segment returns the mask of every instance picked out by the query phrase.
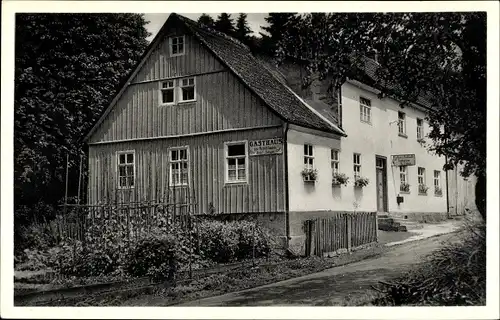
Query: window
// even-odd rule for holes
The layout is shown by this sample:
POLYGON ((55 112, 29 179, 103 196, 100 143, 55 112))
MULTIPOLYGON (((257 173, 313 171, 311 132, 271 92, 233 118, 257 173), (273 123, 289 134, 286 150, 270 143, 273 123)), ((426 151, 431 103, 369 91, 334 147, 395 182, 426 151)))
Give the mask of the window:
POLYGON ((442 193, 440 181, 441 174, 440 171, 435 170, 434 173, 434 187, 435 195, 442 195, 442 193))
POLYGON ((425 181, 425 168, 419 167, 418 168, 418 184, 424 186, 425 186, 426 182, 425 181))
POLYGON ((313 169, 314 167, 314 160, 313 147, 312 145, 304 144, 304 167, 307 169, 313 169))
POLYGON ((247 146, 246 142, 232 142, 230 143, 226 143, 226 182, 230 183, 241 182, 247 182, 247 146))
POLYGON ((194 101, 195 99, 195 82, 194 78, 186 78, 181 80, 181 95, 179 101, 181 102, 194 101))
POLYGON ((407 166, 401 166, 399 167, 400 171, 400 191, 405 192, 409 192, 408 183, 408 175, 407 166))
POLYGON ((331 149, 331 163, 332 173, 339 173, 339 151, 335 149, 331 149))
POLYGON ((353 165, 354 175, 355 179, 361 175, 361 155, 357 153, 354 153, 353 156, 353 165))
POLYGON ((184 39, 185 41, 184 36, 180 36, 178 37, 174 37, 170 38, 170 55, 173 56, 179 56, 184 54, 185 52, 184 39))
POLYGON ((170 166, 169 164, 170 172, 170 186, 184 186, 188 185, 189 173, 189 153, 187 147, 182 147, 178 148, 174 148, 170 149, 170 160, 169 158, 170 166))
POLYGON ((371 101, 368 99, 361 97, 360 98, 360 119, 362 122, 371 123, 371 101))
POLYGON ((124 151, 117 153, 118 163, 117 162, 118 170, 118 189, 124 189, 133 188, 135 181, 134 177, 135 173, 135 151, 124 151))
POLYGON ((424 136, 423 131, 423 120, 418 118, 417 118, 417 140, 419 140, 423 139, 424 136))
POLYGON ((398 112, 398 134, 406 137, 406 118, 405 113, 402 112, 398 112))
POLYGON ((168 81, 162 82, 161 92, 161 96, 162 104, 171 104, 175 103, 175 97, 174 93, 175 91, 174 84, 174 80, 170 80, 168 81))

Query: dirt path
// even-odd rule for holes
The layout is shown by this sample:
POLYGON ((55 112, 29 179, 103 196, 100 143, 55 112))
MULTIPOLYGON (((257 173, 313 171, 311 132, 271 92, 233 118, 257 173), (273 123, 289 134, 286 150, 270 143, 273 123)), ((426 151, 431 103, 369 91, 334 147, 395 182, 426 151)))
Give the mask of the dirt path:
POLYGON ((377 284, 378 280, 387 280, 400 274, 415 264, 421 262, 423 257, 440 247, 443 242, 456 239, 456 234, 453 233, 395 246, 381 257, 366 260, 344 266, 337 267, 313 274, 246 290, 184 303, 176 306, 266 306, 295 305, 324 306, 341 305, 345 299, 350 299, 366 294, 371 285, 377 284))

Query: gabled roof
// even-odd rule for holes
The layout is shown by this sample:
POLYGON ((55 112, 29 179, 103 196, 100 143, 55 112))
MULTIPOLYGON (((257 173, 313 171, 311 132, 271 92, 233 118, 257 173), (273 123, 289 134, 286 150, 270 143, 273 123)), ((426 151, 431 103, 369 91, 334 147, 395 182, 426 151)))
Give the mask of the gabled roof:
MULTIPOLYGON (((252 54, 248 47, 237 40, 180 15, 172 13, 154 39, 139 63, 128 78, 127 85, 148 57, 150 52, 156 45, 166 31, 165 26, 170 22, 182 22, 196 39, 218 58, 231 72, 245 84, 247 88, 259 97, 274 113, 287 122, 305 127, 338 134, 342 136, 346 136, 345 132, 337 126, 326 119, 303 101, 281 82, 258 60, 252 54)), ((123 93, 126 85, 118 93, 98 121, 84 139, 86 140, 90 137, 107 115, 112 107, 123 93)))

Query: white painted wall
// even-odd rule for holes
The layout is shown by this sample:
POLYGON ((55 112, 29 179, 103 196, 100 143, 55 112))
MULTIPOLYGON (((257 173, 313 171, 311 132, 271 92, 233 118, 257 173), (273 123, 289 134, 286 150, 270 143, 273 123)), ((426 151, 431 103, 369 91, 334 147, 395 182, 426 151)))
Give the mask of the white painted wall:
MULTIPOLYGON (((416 131, 416 118, 425 118, 425 114, 421 111, 411 107, 400 108, 399 103, 391 99, 378 99, 374 94, 346 82, 342 88, 343 127, 348 136, 340 140, 290 130, 288 136, 289 194, 290 211, 308 211, 323 210, 346 211, 377 211, 375 156, 386 156, 388 168, 387 173, 388 211, 393 212, 446 212, 446 175, 443 170, 444 158, 431 154, 417 142, 416 131), (404 198, 404 202, 397 206, 396 197, 399 193, 399 167, 391 167, 391 155, 413 153, 416 157, 416 165, 408 167, 408 181, 410 185, 410 194, 401 194, 404 198), (315 163, 319 176, 316 184, 304 183, 300 173, 303 167, 303 146, 305 142, 314 145, 315 163), (340 171, 350 177, 349 185, 334 189, 331 184, 330 148, 340 148, 340 171), (353 187, 353 153, 361 153, 361 175, 371 180, 369 185, 361 189, 353 187), (372 124, 360 122, 359 104, 359 95, 371 100, 372 110, 372 124), (417 170, 418 166, 426 168, 426 183, 429 188, 426 196, 418 195, 417 170), (397 127, 398 111, 406 112, 406 126, 407 138, 399 137, 397 127), (441 171, 442 196, 435 196, 433 186, 433 170, 441 171)), ((428 124, 424 121, 424 135, 429 132, 428 124)))

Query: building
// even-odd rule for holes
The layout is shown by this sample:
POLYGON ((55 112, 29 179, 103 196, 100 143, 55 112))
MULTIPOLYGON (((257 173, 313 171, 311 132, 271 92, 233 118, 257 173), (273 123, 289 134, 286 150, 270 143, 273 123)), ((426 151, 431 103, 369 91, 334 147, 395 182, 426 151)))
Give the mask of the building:
POLYGON ((368 212, 445 214, 447 210, 446 179, 443 170, 444 159, 430 153, 421 145, 429 128, 424 120, 427 106, 416 104, 402 108, 398 102, 388 98, 379 99, 375 89, 357 80, 350 80, 341 86, 339 101, 327 104, 320 84, 310 96, 294 88, 294 69, 276 71, 252 55, 247 47, 227 36, 205 28, 182 16, 171 14, 140 62, 99 120, 86 137, 89 148, 89 204, 112 200, 122 202, 160 199, 173 190, 177 198, 192 194, 196 200, 195 214, 252 215, 279 235, 290 245, 300 244, 304 237, 302 222, 308 218, 327 216, 335 212, 368 212), (332 173, 344 173, 349 179, 347 185, 332 185, 332 173), (354 177, 368 178, 368 184, 363 187, 354 187, 354 177), (399 156, 401 162, 407 161, 408 166, 393 166, 393 156, 399 156))

